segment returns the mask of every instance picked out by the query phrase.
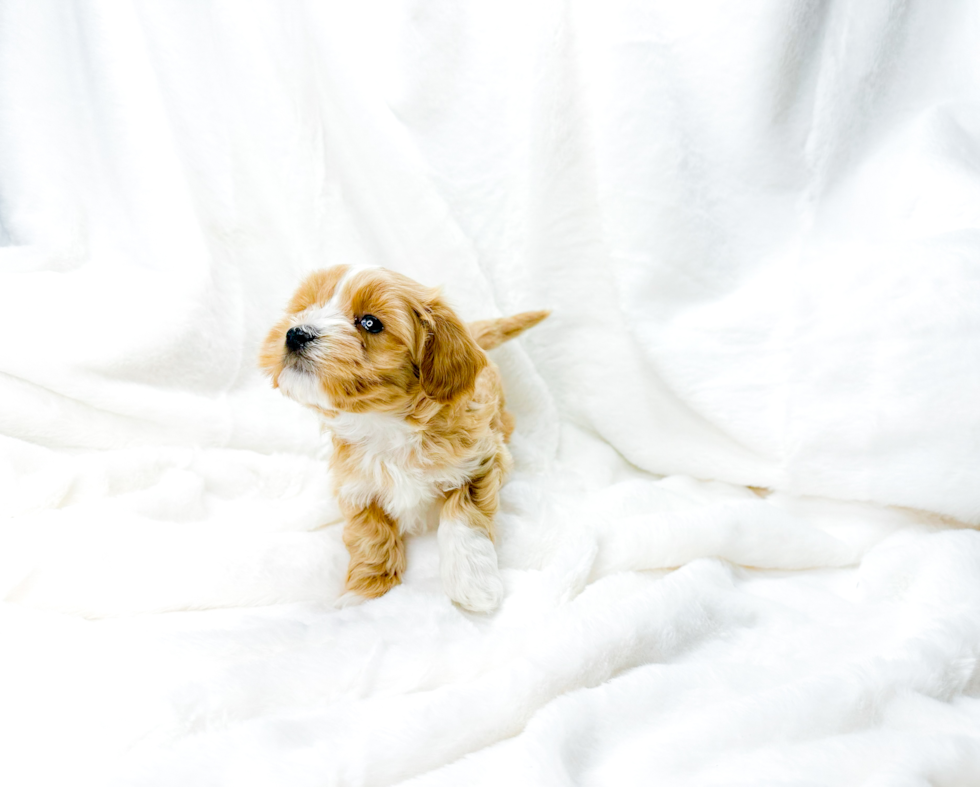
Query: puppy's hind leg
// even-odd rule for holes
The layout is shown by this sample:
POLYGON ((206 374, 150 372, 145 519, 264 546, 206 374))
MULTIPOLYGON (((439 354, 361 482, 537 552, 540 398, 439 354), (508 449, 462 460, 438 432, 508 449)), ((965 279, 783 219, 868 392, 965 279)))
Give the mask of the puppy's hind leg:
POLYGON ((345 510, 347 521, 343 533, 343 539, 351 556, 346 579, 346 591, 370 598, 381 596, 394 586, 400 583, 406 562, 403 540, 393 519, 375 502, 363 508, 345 510))
POLYGON ((503 596, 503 587, 499 573, 496 553, 493 543, 493 519, 497 509, 499 489, 503 481, 503 462, 496 456, 485 472, 465 485, 448 493, 440 517, 438 536, 442 582, 448 596, 465 609, 476 612, 491 612, 499 606, 503 596))

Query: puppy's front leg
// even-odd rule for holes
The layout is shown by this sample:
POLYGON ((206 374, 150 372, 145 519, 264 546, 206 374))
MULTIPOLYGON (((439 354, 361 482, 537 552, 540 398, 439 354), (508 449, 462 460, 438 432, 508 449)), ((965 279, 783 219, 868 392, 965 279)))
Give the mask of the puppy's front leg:
POLYGON ((401 581, 401 575, 405 567, 405 552, 403 540, 393 519, 375 502, 366 507, 354 508, 342 505, 347 521, 343 533, 343 539, 351 556, 346 579, 346 590, 370 598, 381 596, 401 581))
POLYGON ((503 596, 503 588, 498 569, 497 557, 492 540, 493 530, 493 518, 497 508, 497 497, 503 474, 496 462, 487 474, 448 494, 440 516, 438 535, 441 574, 444 588, 449 597, 466 609, 476 612, 490 612, 498 607, 503 596))

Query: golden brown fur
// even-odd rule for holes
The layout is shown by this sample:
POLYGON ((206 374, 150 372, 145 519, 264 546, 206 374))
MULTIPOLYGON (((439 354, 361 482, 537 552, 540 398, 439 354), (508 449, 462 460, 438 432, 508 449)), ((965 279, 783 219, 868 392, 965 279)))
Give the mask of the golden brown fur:
POLYGON ((501 592, 491 542, 499 490, 511 461, 506 445, 514 424, 506 410, 499 371, 484 353, 546 318, 548 312, 531 312, 497 320, 483 320, 466 327, 434 288, 428 289, 402 275, 382 269, 359 270, 338 266, 311 274, 299 287, 282 319, 272 328, 260 352, 260 366, 285 394, 320 413, 333 438, 331 465, 336 492, 346 520, 344 539, 351 557, 346 583, 348 591, 367 597, 380 596, 399 582, 405 567, 404 534, 424 529, 431 509, 438 508, 444 583, 452 598, 467 608, 486 611, 497 604, 501 592), (371 319, 384 325, 378 333, 367 331, 360 320, 371 319), (307 343, 298 348, 289 346, 290 330, 307 343))
POLYGON ((502 318, 476 321, 469 324, 469 331, 479 346, 485 350, 490 350, 519 335, 544 320, 551 312, 542 310, 523 313, 502 318))

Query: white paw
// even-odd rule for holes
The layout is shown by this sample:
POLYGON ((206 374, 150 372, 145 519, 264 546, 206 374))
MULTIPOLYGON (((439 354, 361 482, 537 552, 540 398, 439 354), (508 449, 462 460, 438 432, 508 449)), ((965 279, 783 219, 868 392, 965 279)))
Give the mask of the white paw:
POLYGON ((492 542, 483 532, 470 527, 464 523, 453 520, 442 520, 438 530, 438 539, 440 550, 440 564, 443 586, 448 596, 465 609, 475 612, 491 612, 499 606, 503 596, 503 586, 499 573, 496 553, 492 542))

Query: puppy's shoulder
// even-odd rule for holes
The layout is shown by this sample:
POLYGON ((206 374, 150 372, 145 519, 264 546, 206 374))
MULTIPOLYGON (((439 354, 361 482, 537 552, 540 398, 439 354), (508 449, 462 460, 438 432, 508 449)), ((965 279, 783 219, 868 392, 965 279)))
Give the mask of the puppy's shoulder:
POLYGON ((481 403, 492 403, 503 398, 502 376, 499 369, 493 361, 488 359, 488 363, 481 371, 477 377, 472 396, 470 401, 481 403))

